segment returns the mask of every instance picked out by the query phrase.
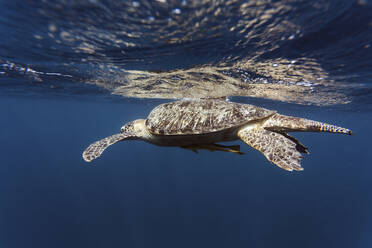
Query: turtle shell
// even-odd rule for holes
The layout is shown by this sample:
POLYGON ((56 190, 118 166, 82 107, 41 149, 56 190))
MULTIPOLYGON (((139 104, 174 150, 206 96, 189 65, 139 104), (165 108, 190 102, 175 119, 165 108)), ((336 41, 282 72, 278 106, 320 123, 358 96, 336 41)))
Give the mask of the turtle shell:
POLYGON ((220 131, 231 128, 238 127, 252 121, 263 119, 277 112, 270 110, 251 105, 235 103, 222 100, 208 99, 210 100, 201 99, 197 100, 184 100, 162 104, 153 109, 146 120, 146 125, 151 133, 159 135, 184 135, 203 134, 220 131))

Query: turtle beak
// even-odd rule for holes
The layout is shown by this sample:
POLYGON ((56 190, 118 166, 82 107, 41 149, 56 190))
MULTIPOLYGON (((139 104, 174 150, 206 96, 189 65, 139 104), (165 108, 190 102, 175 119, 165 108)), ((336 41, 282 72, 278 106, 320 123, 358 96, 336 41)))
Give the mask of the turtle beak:
POLYGON ((123 133, 124 133, 125 129, 125 126, 121 127, 121 128, 120 132, 123 133))

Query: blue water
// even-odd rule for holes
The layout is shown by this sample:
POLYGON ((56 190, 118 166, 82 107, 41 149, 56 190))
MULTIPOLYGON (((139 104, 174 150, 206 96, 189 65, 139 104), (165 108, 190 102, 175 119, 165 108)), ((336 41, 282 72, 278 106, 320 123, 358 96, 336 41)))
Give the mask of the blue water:
MULTIPOLYGON (((256 3, 245 9, 244 2, 142 1, 16 1, 0 1, 0 29, 4 35, 0 36, 0 198, 0 247, 304 247, 370 247, 372 226, 372 169, 370 164, 372 109, 371 89, 372 55, 370 44, 372 34, 370 26, 372 6, 368 1, 324 1, 315 6, 306 1, 256 3), (288 78, 298 78, 297 83, 312 84, 311 89, 298 97, 296 87, 284 92, 278 87, 277 95, 286 94, 282 100, 271 94, 261 95, 243 93, 229 100, 262 106, 286 114, 322 121, 351 129, 355 135, 351 136, 320 133, 297 133, 293 134, 311 151, 302 162, 304 172, 287 172, 269 163, 263 155, 241 142, 229 142, 240 144, 243 156, 229 153, 202 151, 198 154, 179 148, 158 147, 139 141, 121 142, 111 147, 98 159, 91 163, 84 162, 80 154, 92 142, 118 132, 123 124, 134 119, 143 118, 157 105, 176 98, 176 87, 161 92, 157 85, 166 85, 151 79, 158 76, 168 82, 188 83, 184 71, 195 68, 210 68, 224 66, 224 73, 232 80, 246 81, 251 88, 268 79, 267 89, 279 85, 293 85, 288 78), (145 97, 110 95, 118 86, 129 85, 145 97), (142 85, 130 76, 134 70, 139 71, 155 85, 142 85), (283 70, 284 61, 291 61, 301 73, 291 75, 283 70), (265 23, 262 10, 273 14, 265 23), (311 78, 312 73, 321 74, 324 79, 311 78), (177 76, 166 73, 178 70, 177 76)), ((221 85, 221 75, 211 72, 209 80, 200 82, 221 85)), ((196 87, 181 87, 184 95, 196 87)), ((204 78, 193 71, 195 78, 204 78)))

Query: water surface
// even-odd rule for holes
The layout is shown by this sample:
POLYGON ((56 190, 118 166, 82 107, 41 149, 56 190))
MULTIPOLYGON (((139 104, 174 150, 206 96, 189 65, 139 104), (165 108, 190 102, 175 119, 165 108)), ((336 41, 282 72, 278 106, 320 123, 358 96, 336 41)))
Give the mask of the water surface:
POLYGON ((316 247, 371 247, 372 218, 370 212, 372 207, 370 154, 371 120, 371 4, 366 1, 226 1, 27 1, 0 1, 0 29, 4 35, 0 36, 0 144, 2 159, 0 170, 0 246, 9 247, 316 247), (240 144, 245 155, 203 151, 198 154, 178 148, 162 148, 139 141, 122 142, 111 147, 100 158, 89 164, 82 160, 81 153, 91 142, 118 132, 123 123, 146 116, 158 104, 186 97, 211 97, 229 96, 230 101, 254 104, 288 114, 326 122, 352 129, 355 136, 328 134, 297 133, 293 135, 311 150, 302 163, 305 171, 289 173, 271 164, 260 153, 238 141, 229 144, 240 144))

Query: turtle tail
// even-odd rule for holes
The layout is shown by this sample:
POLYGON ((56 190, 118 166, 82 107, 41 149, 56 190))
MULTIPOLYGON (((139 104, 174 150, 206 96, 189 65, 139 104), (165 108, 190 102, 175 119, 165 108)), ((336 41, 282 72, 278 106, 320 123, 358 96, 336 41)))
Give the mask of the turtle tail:
POLYGON ((264 127, 265 129, 278 132, 304 131, 305 132, 321 132, 338 133, 350 135, 353 135, 352 131, 348 129, 341 127, 329 124, 298 117, 286 116, 278 114, 274 114, 265 122, 264 127))

